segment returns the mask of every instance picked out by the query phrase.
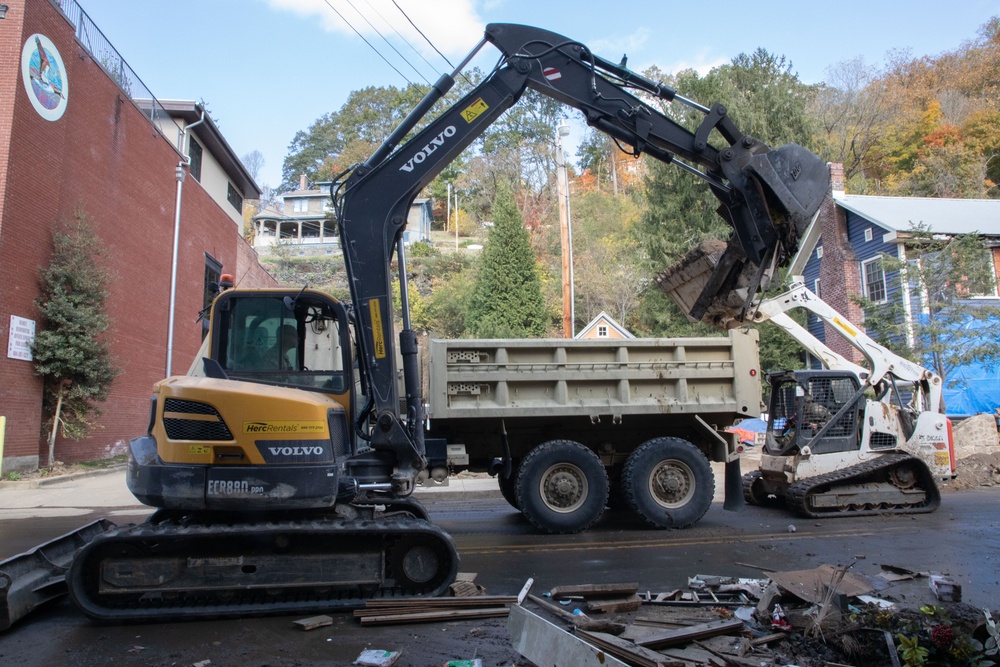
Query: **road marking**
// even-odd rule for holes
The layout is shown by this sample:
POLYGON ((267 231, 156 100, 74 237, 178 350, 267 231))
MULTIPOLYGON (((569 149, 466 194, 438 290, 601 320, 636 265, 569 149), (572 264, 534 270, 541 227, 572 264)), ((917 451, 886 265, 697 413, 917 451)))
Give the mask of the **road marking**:
POLYGON ((496 545, 477 547, 464 547, 459 544, 459 552, 463 555, 487 555, 501 553, 539 553, 597 551, 656 548, 685 547, 704 545, 730 544, 736 541, 744 543, 765 542, 853 537, 870 537, 904 530, 904 528, 892 529, 881 528, 877 530, 853 530, 831 531, 822 534, 778 533, 742 536, 737 540, 732 536, 722 536, 711 538, 668 538, 653 540, 635 540, 598 543, 554 545, 549 541, 544 543, 512 545, 496 545))

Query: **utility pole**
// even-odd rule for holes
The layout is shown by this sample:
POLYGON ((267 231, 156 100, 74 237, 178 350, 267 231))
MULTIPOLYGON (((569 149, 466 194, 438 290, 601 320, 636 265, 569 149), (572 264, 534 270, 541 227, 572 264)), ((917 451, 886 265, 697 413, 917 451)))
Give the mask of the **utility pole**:
POLYGON ((565 338, 572 338, 575 334, 575 320, 573 266, 568 174, 562 140, 570 131, 569 124, 562 124, 557 128, 556 141, 557 194, 559 209, 562 255, 562 270, 563 284, 562 288, 563 308, 563 329, 565 338))

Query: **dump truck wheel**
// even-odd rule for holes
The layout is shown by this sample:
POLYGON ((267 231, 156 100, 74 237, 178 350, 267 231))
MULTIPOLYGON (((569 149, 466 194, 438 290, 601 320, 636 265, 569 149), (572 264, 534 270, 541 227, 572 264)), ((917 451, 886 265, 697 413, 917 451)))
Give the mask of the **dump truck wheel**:
POLYGON ((640 446, 629 455, 622 473, 622 486, 631 509, 649 524, 661 528, 683 528, 694 524, 706 513, 713 499, 715 482, 713 471, 705 456, 692 444, 682 439, 665 437, 651 440, 640 446))
POLYGON ((536 527, 548 533, 561 534, 581 532, 594 524, 601 516, 607 503, 609 486, 607 474, 598 456, 581 444, 567 440, 554 440, 535 447, 521 462, 516 481, 517 503, 525 517, 536 527))

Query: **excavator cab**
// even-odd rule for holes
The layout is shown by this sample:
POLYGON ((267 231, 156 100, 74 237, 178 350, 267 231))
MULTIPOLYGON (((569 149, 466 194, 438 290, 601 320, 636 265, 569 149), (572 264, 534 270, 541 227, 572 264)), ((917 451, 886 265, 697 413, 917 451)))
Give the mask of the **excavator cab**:
POLYGON ((765 448, 770 455, 781 456, 797 451, 817 454, 852 451, 859 449, 859 410, 855 399, 859 386, 857 377, 850 373, 822 370, 802 370, 773 373, 768 376, 771 392, 765 448))

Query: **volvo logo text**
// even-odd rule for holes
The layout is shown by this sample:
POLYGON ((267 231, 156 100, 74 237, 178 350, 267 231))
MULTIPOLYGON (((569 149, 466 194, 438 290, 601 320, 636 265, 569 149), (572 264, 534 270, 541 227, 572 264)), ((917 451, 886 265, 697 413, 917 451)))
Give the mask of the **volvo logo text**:
POLYGON ((419 164, 426 160, 429 155, 436 151, 438 147, 444 144, 446 138, 454 136, 457 130, 455 126, 448 126, 428 143, 404 164, 400 167, 400 171, 411 172, 416 164, 419 164))

